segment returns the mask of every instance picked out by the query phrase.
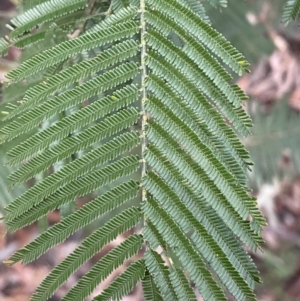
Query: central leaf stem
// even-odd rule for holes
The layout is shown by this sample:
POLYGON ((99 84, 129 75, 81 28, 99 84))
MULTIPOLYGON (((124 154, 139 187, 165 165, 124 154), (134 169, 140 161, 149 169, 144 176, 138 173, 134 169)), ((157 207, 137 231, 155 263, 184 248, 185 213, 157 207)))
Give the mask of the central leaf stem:
MULTIPOLYGON (((146 137, 146 133, 147 115, 145 107, 145 103, 147 99, 146 83, 145 83, 147 75, 146 61, 146 42, 145 38, 146 32, 145 9, 145 0, 140 0, 140 11, 141 33, 141 66, 142 70, 141 75, 141 81, 142 97, 141 101, 142 121, 142 134, 141 143, 142 169, 141 173, 142 179, 146 174, 146 168, 147 164, 145 159, 146 143, 147 145, 146 137)), ((142 194, 142 201, 145 202, 147 195, 145 189, 143 189, 142 194)))

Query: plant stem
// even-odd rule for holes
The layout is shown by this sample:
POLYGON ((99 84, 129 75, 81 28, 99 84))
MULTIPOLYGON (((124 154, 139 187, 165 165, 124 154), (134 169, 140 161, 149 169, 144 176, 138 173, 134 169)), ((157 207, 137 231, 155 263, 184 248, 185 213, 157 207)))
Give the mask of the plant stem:
MULTIPOLYGON (((142 97, 141 101, 142 121, 142 128, 141 147, 141 151, 142 169, 141 173, 142 179, 146 174, 147 164, 144 156, 145 156, 146 145, 147 145, 146 133, 147 115, 145 107, 145 103, 147 99, 147 93, 146 89, 145 82, 147 75, 147 70, 145 61, 146 57, 146 42, 145 38, 146 30, 146 23, 144 15, 145 13, 145 0, 140 0, 140 11, 141 33, 141 64, 142 68, 141 77, 142 97)), ((142 202, 146 201, 147 197, 147 193, 143 187, 142 196, 142 202)))

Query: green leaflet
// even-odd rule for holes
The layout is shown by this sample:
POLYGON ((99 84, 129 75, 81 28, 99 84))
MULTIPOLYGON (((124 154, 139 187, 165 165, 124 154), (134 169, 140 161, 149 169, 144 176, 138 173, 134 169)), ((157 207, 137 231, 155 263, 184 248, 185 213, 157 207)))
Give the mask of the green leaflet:
MULTIPOLYGON (((213 237, 216 242, 221 245, 223 250, 234 266, 249 282, 253 283, 253 280, 258 281, 259 279, 258 274, 253 263, 250 258, 243 255, 245 252, 243 248, 231 238, 229 238, 234 236, 224 224, 220 223, 220 218, 215 215, 209 206, 205 206, 204 201, 191 186, 186 184, 184 178, 178 171, 172 163, 168 161, 156 147, 152 146, 147 150, 146 158, 149 163, 174 191, 190 211, 194 213, 206 229, 213 237)), ((155 241, 152 247, 156 249, 159 245, 163 245, 155 228, 148 222, 143 235, 150 241, 155 241), (154 240, 150 238, 154 236, 154 240)), ((255 235, 252 234, 251 243, 247 242, 248 245, 252 245, 255 235)), ((241 235, 245 237, 249 234, 241 235)), ((244 226, 239 225, 242 229, 244 226)))
POLYGON ((1 38, 0 39, 0 55, 3 56, 7 55, 9 47, 9 45, 5 39, 1 38))
POLYGON ((40 31, 42 32, 36 32, 38 33, 28 35, 13 41, 13 46, 18 48, 23 49, 44 39, 46 35, 46 32, 44 31, 40 31))
POLYGON ((212 237, 208 234, 204 228, 197 220, 193 213, 186 208, 181 202, 179 197, 157 176, 154 173, 150 172, 144 182, 147 190, 157 199, 160 204, 169 214, 181 226, 183 220, 190 224, 190 226, 194 231, 191 237, 191 239, 198 248, 203 258, 210 263, 212 267, 220 277, 220 279, 225 286, 227 286, 228 291, 238 300, 242 300, 246 298, 250 300, 255 300, 255 296, 249 288, 247 284, 233 267, 220 247, 214 242, 212 237))
POLYGON ((285 5, 282 17, 282 22, 286 24, 288 24, 291 20, 295 20, 297 17, 300 11, 300 0, 287 0, 286 4, 285 5))
POLYGON ((203 5, 200 1, 196 0, 189 0, 183 1, 185 0, 180 0, 178 1, 184 5, 185 3, 191 10, 192 11, 198 14, 202 19, 208 23, 210 23, 209 17, 206 14, 206 13, 205 9, 203 5))
POLYGON ((17 220, 13 220, 7 223, 8 227, 11 231, 15 231, 23 227, 32 223, 48 213, 60 207, 73 201, 77 197, 87 195, 113 181, 129 175, 138 169, 139 165, 139 158, 136 156, 130 156, 122 159, 111 164, 104 168, 95 171, 86 176, 73 181, 56 192, 39 204, 20 216, 17 220))
MULTIPOLYGON (((190 77, 193 82, 198 85, 199 89, 217 104, 224 116, 230 120, 235 128, 243 135, 247 136, 249 133, 248 127, 251 126, 251 121, 245 112, 238 107, 230 104, 231 100, 235 98, 237 104, 240 103, 246 99, 245 95, 239 88, 234 85, 225 84, 224 86, 219 84, 221 82, 225 83, 231 79, 227 76, 226 71, 222 69, 216 60, 208 55, 208 52, 197 43, 196 39, 190 37, 185 39, 186 43, 182 51, 170 43, 168 46, 160 47, 160 52, 164 52, 169 61, 176 63, 185 74, 190 77), (202 85, 199 87, 199 80, 201 80, 202 85), (188 56, 192 56, 193 60, 189 59, 188 56), (219 86, 222 86, 223 91, 220 90, 219 86), (172 53, 172 49, 169 48, 177 49, 172 53), (224 95, 229 101, 224 100, 224 95), (201 56, 201 61, 198 57, 201 56)), ((176 24, 174 22, 172 28, 176 28, 176 24)), ((159 20, 161 21, 163 17, 156 14, 160 17, 159 20)), ((164 29, 166 25, 164 22, 164 29)))
POLYGON ((33 87, 27 91, 22 101, 24 102, 10 114, 5 119, 12 118, 19 114, 32 108, 38 103, 51 95, 58 90, 65 88, 74 83, 110 66, 120 62, 136 54, 138 49, 137 42, 130 40, 118 44, 109 49, 108 49, 92 59, 85 61, 70 67, 50 77, 45 81, 33 87))
POLYGON ((170 273, 169 268, 165 265, 163 260, 159 254, 154 251, 150 249, 146 252, 145 257, 145 261, 151 275, 153 275, 155 284, 159 289, 160 292, 163 297, 164 295, 164 300, 181 300, 176 297, 175 289, 170 280, 170 273))
POLYGON ((63 301, 72 301, 77 298, 80 298, 80 300, 84 300, 96 287, 99 284, 108 276, 118 267, 124 263, 124 260, 130 258, 135 255, 142 246, 143 240, 141 236, 133 235, 127 239, 118 246, 113 250, 106 255, 96 264, 93 267, 77 284, 76 286, 72 288, 62 300, 63 301))
POLYGON ((112 0, 112 8, 114 11, 118 11, 119 9, 128 7, 132 1, 128 0, 112 0))
POLYGON ((149 218, 156 226, 161 225, 161 227, 158 227, 160 232, 165 238, 167 243, 177 251, 177 254, 184 268, 186 268, 190 275, 191 279, 195 282, 203 297, 208 300, 213 297, 216 300, 226 300, 225 296, 219 286, 214 282, 210 273, 205 267, 204 263, 188 240, 175 223, 167 214, 153 199, 149 199, 143 206, 143 210, 149 218))
MULTIPOLYGON (((147 220, 147 223, 143 229, 143 236, 144 236, 146 241, 148 242, 151 247, 151 249, 156 250, 159 246, 165 250, 166 250, 166 243, 163 238, 157 230, 155 226, 150 222, 152 221, 147 220)), ((164 250, 162 253, 165 252, 164 250)))
MULTIPOLYGON (((22 159, 29 157, 35 154, 36 152, 48 147, 52 142, 56 141, 58 137, 62 139, 68 136, 71 131, 90 123, 91 121, 95 121, 112 111, 120 108, 133 102, 138 96, 138 90, 134 85, 124 87, 122 90, 114 92, 114 95, 100 99, 93 104, 64 119, 47 130, 44 131, 33 136, 17 148, 17 156, 12 159, 9 163, 13 165, 22 161, 22 159)), ((69 152, 70 152, 70 149, 61 149, 69 152)), ((74 140, 73 138, 68 140, 74 140)), ((51 152, 52 156, 53 152, 51 152)))
POLYGON ((126 133, 110 141, 96 149, 88 153, 84 156, 74 161, 60 170, 56 173, 51 175, 27 191, 13 202, 6 207, 6 209, 9 213, 6 217, 7 222, 30 210, 30 208, 40 203, 45 198, 56 192, 62 185, 61 184, 62 179, 64 180, 63 185, 64 186, 76 179, 76 178, 85 174, 92 170, 96 166, 103 164, 108 161, 114 159, 126 151, 130 150, 138 144, 140 138, 134 133, 126 133))
MULTIPOLYGON (((86 31, 85 35, 88 34, 96 32, 104 29, 108 27, 108 26, 115 25, 119 23, 124 23, 128 22, 128 21, 136 18, 137 10, 138 6, 136 5, 137 6, 132 5, 132 6, 127 7, 119 10, 113 14, 109 14, 108 17, 103 20, 103 21, 91 28, 86 31)), ((135 0, 129 0, 132 1, 137 1, 135 0)), ((105 14, 107 13, 106 11, 105 14)))
POLYGON ((115 12, 117 12, 122 9, 127 8, 130 6, 135 7, 139 7, 139 0, 112 0, 111 2, 112 10, 115 12))
POLYGON ((64 42, 50 49, 36 55, 32 58, 26 61, 19 67, 8 74, 7 78, 13 81, 19 81, 44 69, 44 68, 52 66, 80 52, 115 41, 123 37, 129 37, 138 32, 137 23, 130 21, 125 23, 117 25, 113 25, 90 34, 81 36, 76 39, 64 42))
POLYGON ((219 140, 217 135, 212 132, 205 122, 202 121, 199 115, 198 115, 179 97, 172 90, 164 81, 155 75, 151 74, 148 78, 147 82, 147 86, 151 92, 176 114, 176 116, 186 123, 197 135, 205 143, 207 147, 211 148, 215 156, 221 160, 226 164, 226 168, 231 171, 235 175, 237 180, 242 184, 246 184, 246 178, 244 173, 244 169, 234 160, 234 156, 224 152, 224 144, 219 140))
POLYGON ((82 8, 86 5, 86 0, 49 0, 37 5, 20 15, 10 21, 13 26, 18 27, 10 33, 10 38, 14 38, 21 35, 25 32, 30 30, 36 26, 45 22, 66 14, 70 13, 82 8))
POLYGON ((249 164, 246 160, 249 159, 249 154, 243 147, 241 143, 232 130, 232 129, 227 126, 225 121, 216 110, 213 109, 213 105, 209 103, 199 91, 196 86, 186 79, 186 77, 169 63, 163 60, 159 60, 155 53, 149 53, 147 63, 154 73, 162 79, 166 80, 174 92, 180 94, 181 98, 189 105, 193 107, 195 111, 202 120, 207 123, 212 132, 214 132, 222 141, 225 146, 234 156, 239 165, 245 170, 249 164))
MULTIPOLYGON (((27 132, 38 126, 40 122, 49 118, 56 114, 60 113, 65 110, 84 101, 84 100, 93 96, 98 95, 121 84, 126 82, 136 75, 138 71, 138 66, 134 63, 125 63, 117 68, 107 72, 81 85, 70 91, 67 91, 35 108, 19 117, 17 121, 14 121, 0 131, 6 136, 6 140, 9 141, 17 137, 22 134, 27 132)), ((28 156, 30 156, 28 146, 24 144, 16 147, 8 153, 10 157, 14 157, 15 162, 19 163, 28 156)), ((46 146, 42 145, 39 146, 39 150, 43 147, 50 145, 45 142, 46 146)), ((32 145, 32 141, 36 138, 32 137, 31 141, 26 143, 32 145)))
MULTIPOLYGON (((212 89, 208 89, 208 90, 218 89, 226 96, 228 101, 233 103, 234 106, 237 107, 247 98, 243 92, 235 85, 230 85, 228 82, 230 79, 225 72, 225 71, 217 67, 211 64, 217 62, 209 57, 208 52, 204 51, 204 48, 198 50, 200 54, 204 53, 200 64, 191 60, 179 49, 175 46, 167 39, 162 36, 157 32, 153 30, 147 34, 148 39, 148 43, 169 61, 174 62, 176 67, 183 70, 189 76, 191 76, 191 80, 193 81, 200 78, 203 82, 203 73, 195 66, 197 65, 205 74, 212 82, 215 87, 212 89), (193 77, 194 74, 198 76, 193 77)), ((208 95, 214 99, 219 105, 219 99, 212 97, 213 93, 212 95, 208 95)), ((185 48, 189 48, 191 44, 187 44, 185 48)), ((196 42, 191 39, 190 41, 196 42)))
POLYGON ((104 301, 117 300, 121 300, 123 296, 127 295, 134 287, 138 282, 140 280, 144 277, 145 273, 145 264, 143 259, 141 259, 132 264, 128 267, 124 273, 123 273, 112 282, 101 294, 93 299, 93 301, 104 301))
POLYGON ((11 261, 16 262, 22 260, 23 263, 28 263, 39 257, 55 245, 63 241, 71 235, 100 216, 110 211, 136 196, 138 189, 138 184, 131 180, 130 182, 120 185, 91 202, 85 205, 74 213, 65 218, 59 223, 50 228, 45 232, 40 235, 37 239, 12 255, 10 258, 11 261))
POLYGON ((236 235, 240 236, 245 239, 245 243, 251 246, 255 251, 259 242, 263 242, 259 238, 254 235, 249 227, 248 222, 245 221, 248 215, 241 216, 236 210, 236 208, 232 207, 216 187, 210 184, 210 182, 207 177, 195 163, 180 149, 180 145, 170 138, 160 126, 152 122, 148 134, 149 139, 155 142, 160 150, 166 155, 169 154, 173 157, 169 159, 184 176, 185 180, 189 182, 197 192, 202 194, 205 200, 216 212, 220 217, 227 224, 235 231, 236 235), (240 223, 239 227, 235 226, 238 221, 240 223))
POLYGON ((25 11, 34 7, 37 5, 47 1, 48 0, 27 0, 22 2, 26 2, 23 5, 23 7, 25 11))
POLYGON ((176 291, 177 297, 178 295, 178 300, 196 301, 197 300, 192 288, 190 286, 186 277, 182 271, 176 268, 174 268, 174 269, 170 275, 170 278, 173 285, 176 291))
POLYGON ((142 281, 144 297, 145 297, 146 301, 153 301, 151 300, 163 301, 162 297, 159 293, 156 284, 154 283, 154 279, 153 277, 147 269, 144 277, 142 281))
POLYGON ((217 8, 218 7, 227 7, 227 5, 228 1, 226 0, 208 0, 209 3, 213 6, 217 8))
MULTIPOLYGON (((85 149, 107 137, 110 137, 117 133, 118 133, 132 125, 138 120, 138 113, 136 109, 125 109, 106 118, 100 123, 90 127, 80 133, 76 136, 69 137, 41 154, 36 156, 26 164, 21 167, 18 171, 13 174, 8 178, 16 183, 21 183, 31 178, 37 174, 45 170, 55 163, 66 158, 79 151, 85 149)), ((72 132, 73 130, 68 131, 72 132)))
POLYGON ((179 3, 175 0, 171 0, 167 2, 163 1, 149 0, 148 4, 156 6, 159 10, 167 15, 172 19, 176 20, 186 31, 198 37, 199 40, 233 69, 236 73, 240 74, 242 72, 247 70, 245 66, 241 66, 240 61, 245 61, 245 58, 233 47, 230 44, 224 37, 211 28, 211 26, 204 21, 197 17, 197 15, 179 3))
POLYGON ((79 267, 96 253, 100 251, 106 244, 115 239, 118 235, 123 233, 137 224, 141 217, 140 211, 136 208, 131 208, 124 211, 110 220, 102 227, 86 238, 79 247, 58 265, 51 272, 43 281, 32 298, 32 301, 40 301, 45 300, 53 295, 54 291, 67 280, 70 275, 79 268, 79 267))
POLYGON ((186 151, 191 157, 208 176, 211 180, 215 181, 216 186, 236 210, 242 215, 247 211, 246 215, 247 217, 250 213, 255 219, 263 221, 263 217, 258 210, 252 198, 248 196, 243 187, 238 185, 233 177, 226 169, 215 157, 205 145, 201 143, 193 132, 170 111, 164 108, 164 112, 159 110, 160 104, 156 99, 151 99, 147 104, 147 108, 151 111, 153 115, 170 135, 177 141, 182 137, 182 141, 185 146, 186 151))

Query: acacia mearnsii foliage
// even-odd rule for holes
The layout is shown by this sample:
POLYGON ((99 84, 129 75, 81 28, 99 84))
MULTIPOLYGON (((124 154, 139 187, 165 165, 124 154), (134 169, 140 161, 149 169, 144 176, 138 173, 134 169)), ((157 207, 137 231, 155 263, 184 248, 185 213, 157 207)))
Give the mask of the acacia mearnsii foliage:
MULTIPOLYGON (((32 297, 32 301, 46 301, 77 269, 118 236, 133 228, 137 231, 99 260, 61 300, 66 301, 84 301, 100 283, 125 262, 127 267, 95 300, 120 300, 137 285, 142 285, 145 300, 166 301, 196 300, 197 290, 205 301, 225 301, 230 294, 236 301, 255 300, 254 283, 260 281, 257 269, 243 246, 256 251, 262 241, 260 232, 266 223, 246 185, 246 171, 251 164, 249 156, 238 136, 248 136, 251 120, 240 105, 248 98, 237 85, 231 83, 233 73, 240 75, 248 71, 248 62, 220 33, 213 29, 202 4, 197 0, 114 0, 110 1, 66 0, 26 0, 20 8, 21 13, 7 24, 11 31, 8 37, 0 40, 0 53, 4 56, 10 46, 25 48, 18 67, 7 74, 7 81, 4 93, 14 95, 7 105, 0 140, 8 147, 8 164, 17 167, 9 177, 12 188, 34 178, 34 184, 6 207, 5 223, 9 231, 13 232, 37 221, 40 225, 50 211, 60 210, 62 221, 50 227, 41 227, 41 234, 34 240, 13 254, 6 263, 10 265, 20 261, 24 264, 32 262, 76 232, 97 221, 101 221, 69 256, 56 266, 42 282, 32 297), (90 200, 76 209, 76 201, 82 196, 89 196, 90 200)), ((226 6, 226 0, 209 0, 214 6, 226 6)))

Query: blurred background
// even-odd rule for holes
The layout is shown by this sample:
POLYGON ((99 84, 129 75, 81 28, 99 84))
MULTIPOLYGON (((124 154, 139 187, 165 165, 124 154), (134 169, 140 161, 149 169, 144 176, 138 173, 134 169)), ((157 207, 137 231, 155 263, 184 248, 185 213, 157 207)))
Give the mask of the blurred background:
MULTIPOLYGON (((229 0, 229 7, 221 11, 208 7, 208 13, 214 26, 242 52, 251 63, 251 74, 235 80, 250 95, 245 107, 253 119, 252 135, 243 141, 250 153, 255 165, 249 175, 249 185, 258 199, 258 203, 268 221, 268 225, 264 230, 263 236, 266 243, 262 247, 262 252, 251 254, 259 269, 264 283, 257 286, 258 301, 293 301, 300 300, 300 33, 299 20, 287 28, 280 23, 281 14, 285 0, 229 0)), ((73 236, 64 244, 54 248, 35 262, 25 267, 18 264, 10 268, 3 265, 2 261, 8 258, 11 253, 33 239, 38 233, 38 228, 44 226, 35 224, 13 234, 5 235, 5 226, 0 222, 0 301, 27 301, 37 286, 50 270, 77 246, 81 238, 85 235, 84 231, 73 236)), ((5 161, 5 146, 0 146, 0 218, 4 213, 3 207, 27 188, 19 187, 9 192, 6 187, 8 186, 7 175, 12 171, 6 166, 2 166, 5 161)), ((51 301, 59 301, 64 294, 90 267, 96 261, 131 233, 126 233, 124 237, 120 237, 81 268, 61 287, 51 301)), ((15 6, 17 0, 0 0, 0 37, 8 33, 4 25, 17 13, 15 6)), ((0 82, 10 69, 16 66, 21 52, 16 49, 10 49, 8 55, 0 60, 0 82)), ((125 300, 139 301, 143 300, 140 288, 136 288, 125 300)), ((120 268, 108 279, 98 287, 93 296, 99 294, 108 283, 124 269, 120 268)), ((12 89, 4 95, 0 95, 0 108, 2 108, 7 100, 16 97, 12 89)), ((47 223, 50 225, 58 221, 60 216, 55 212, 48 216, 47 223)))

